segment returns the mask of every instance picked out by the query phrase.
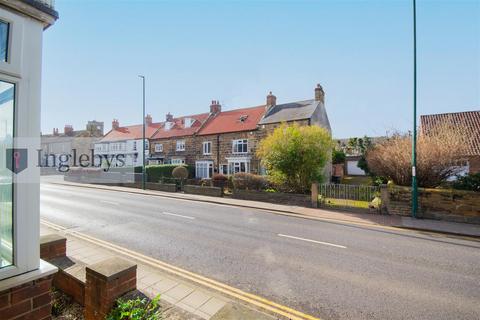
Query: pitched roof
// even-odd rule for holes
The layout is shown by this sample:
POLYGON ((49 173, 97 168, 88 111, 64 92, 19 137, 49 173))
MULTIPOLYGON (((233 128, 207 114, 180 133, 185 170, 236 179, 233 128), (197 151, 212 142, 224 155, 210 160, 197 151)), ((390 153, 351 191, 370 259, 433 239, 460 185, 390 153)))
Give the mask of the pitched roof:
MULTIPOLYGON (((139 139, 143 139, 143 126, 142 124, 136 125, 120 127, 117 129, 113 129, 105 135, 101 142, 107 142, 128 140, 139 139)), ((149 126, 146 126, 145 131, 145 137, 150 139, 160 127, 163 124, 159 123, 153 123, 149 126)))
POLYGON ((259 121, 260 121, 265 112, 265 105, 255 107, 238 109, 227 111, 222 111, 212 119, 206 123, 204 127, 198 132, 199 135, 203 135, 224 133, 255 130, 259 121))
POLYGON ((279 123, 280 122, 292 121, 306 119, 310 119, 317 108, 321 102, 312 99, 308 100, 295 102, 276 105, 269 110, 259 124, 279 123))
POLYGON ((469 143, 468 150, 469 155, 480 155, 480 111, 468 111, 464 112, 448 113, 441 114, 423 115, 420 117, 422 134, 427 134, 432 131, 436 127, 447 124, 452 124, 456 127, 462 127, 469 135, 468 139, 469 143))
POLYGON ((174 118, 172 122, 173 126, 168 129, 165 127, 165 123, 162 123, 158 131, 154 134, 152 138, 155 139, 178 137, 192 135, 196 133, 200 129, 203 124, 209 117, 209 113, 200 114, 180 117, 178 118, 174 118), (192 118, 193 122, 189 127, 185 125, 187 120, 192 118))

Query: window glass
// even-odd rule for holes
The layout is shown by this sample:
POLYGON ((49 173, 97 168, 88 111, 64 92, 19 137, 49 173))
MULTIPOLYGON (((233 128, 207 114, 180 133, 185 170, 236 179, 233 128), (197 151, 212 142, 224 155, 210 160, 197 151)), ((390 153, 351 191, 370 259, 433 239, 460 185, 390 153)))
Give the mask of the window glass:
POLYGON ((155 144, 155 152, 163 152, 163 144, 155 144))
POLYGON ((0 20, 0 61, 6 62, 8 59, 8 49, 9 27, 9 23, 0 20))
POLYGON ((203 142, 203 153, 204 155, 208 155, 211 154, 211 142, 203 142))
POLYGON ((247 153, 248 145, 247 139, 242 139, 240 140, 234 140, 233 143, 233 153, 247 153))
MULTIPOLYGON (((7 168, 5 156, 0 159, 0 268, 12 265, 13 261, 13 200, 13 173, 7 168)), ((13 147, 14 123, 14 85, 6 82, 0 81, 0 154, 6 155, 8 150, 14 154, 10 149, 13 147)))
POLYGON ((185 149, 185 140, 180 140, 176 142, 176 151, 184 151, 185 149))

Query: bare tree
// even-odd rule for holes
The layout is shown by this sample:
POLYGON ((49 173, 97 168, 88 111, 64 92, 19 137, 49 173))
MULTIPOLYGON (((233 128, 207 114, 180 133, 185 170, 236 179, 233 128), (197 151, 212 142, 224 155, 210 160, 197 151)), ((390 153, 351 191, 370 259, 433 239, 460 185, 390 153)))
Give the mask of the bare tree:
MULTIPOLYGON (((469 137, 468 133, 463 128, 456 126, 452 123, 443 123, 431 128, 427 132, 423 132, 419 137, 417 143, 417 168, 416 172, 419 186, 424 187, 436 187, 449 178, 459 173, 462 169, 459 164, 464 160, 466 154, 469 137)), ((410 134, 400 134, 396 133, 387 139, 377 144, 367 152, 366 159, 371 172, 376 175, 386 177, 393 180, 396 184, 407 186, 411 184, 412 177, 411 168, 412 140, 410 134)))

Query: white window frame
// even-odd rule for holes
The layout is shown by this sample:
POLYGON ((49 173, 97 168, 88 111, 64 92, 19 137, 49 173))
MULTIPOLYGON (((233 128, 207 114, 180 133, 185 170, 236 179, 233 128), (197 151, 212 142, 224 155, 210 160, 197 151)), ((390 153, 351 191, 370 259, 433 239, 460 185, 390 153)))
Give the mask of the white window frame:
POLYGON ((186 146, 185 145, 185 140, 177 140, 176 143, 176 151, 185 151, 186 146))
POLYGON ((163 144, 161 143, 156 143, 154 149, 155 147, 154 151, 157 153, 162 153, 163 151, 163 144))
POLYGON ((174 165, 180 165, 185 164, 185 160, 180 158, 172 158, 170 161, 171 164, 174 165))
POLYGON ((250 173, 250 159, 233 159, 228 161, 228 173, 232 175, 236 173, 250 173), (241 171, 242 167, 242 162, 244 165, 245 171, 241 171), (239 170, 237 172, 236 170, 237 166, 239 170))
POLYGON ((207 179, 211 179, 213 175, 213 161, 196 161, 195 164, 195 174, 196 178, 207 179), (207 174, 202 174, 205 173, 207 174))
POLYGON ((206 141, 202 143, 203 156, 204 155, 211 155, 212 153, 212 142, 210 141, 206 141))
POLYGON ((236 140, 232 140, 232 153, 235 154, 244 154, 248 153, 248 139, 234 139, 236 140), (245 145, 245 151, 239 151, 239 146, 240 144, 245 145))
POLYGON ((228 164, 227 164, 224 163, 219 165, 219 173, 225 175, 229 175, 229 171, 228 167, 229 168, 228 164))

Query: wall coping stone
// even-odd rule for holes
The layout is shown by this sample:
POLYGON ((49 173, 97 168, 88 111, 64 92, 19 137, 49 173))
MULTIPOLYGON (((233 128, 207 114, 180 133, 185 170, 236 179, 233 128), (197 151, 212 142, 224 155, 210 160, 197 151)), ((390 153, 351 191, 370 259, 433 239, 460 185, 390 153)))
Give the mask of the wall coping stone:
POLYGON ((29 282, 35 280, 49 276, 55 274, 58 270, 58 268, 51 264, 45 261, 40 259, 40 264, 39 268, 10 278, 4 279, 0 281, 0 292, 11 288, 16 287, 29 282))
POLYGON ((86 267, 86 272, 95 274, 98 277, 103 279, 107 281, 117 278, 120 276, 133 270, 136 270, 137 266, 136 264, 130 261, 117 257, 112 257, 97 263, 90 265, 86 267))
POLYGON ((49 244, 53 244, 59 242, 66 242, 67 238, 58 234, 47 234, 45 235, 40 236, 40 245, 49 244))

